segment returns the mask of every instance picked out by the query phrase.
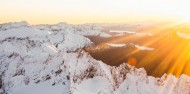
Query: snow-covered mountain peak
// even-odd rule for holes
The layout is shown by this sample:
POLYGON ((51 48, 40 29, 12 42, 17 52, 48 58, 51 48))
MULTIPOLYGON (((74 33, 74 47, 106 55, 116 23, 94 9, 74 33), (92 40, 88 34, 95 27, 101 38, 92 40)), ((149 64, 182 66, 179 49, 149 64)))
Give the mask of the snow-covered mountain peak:
POLYGON ((21 21, 23 22, 12 22, 1 24, 0 25, 0 30, 5 30, 13 28, 24 27, 28 26, 29 24, 25 21, 21 21))
POLYGON ((12 28, 2 31, 0 31, 0 40, 2 40, 8 38, 14 37, 15 38, 19 38, 34 37, 41 37, 49 34, 48 31, 42 31, 34 28, 22 26, 23 27, 12 28))
POLYGON ((65 22, 60 22, 56 25, 58 26, 62 27, 60 26, 65 26, 69 25, 65 22))

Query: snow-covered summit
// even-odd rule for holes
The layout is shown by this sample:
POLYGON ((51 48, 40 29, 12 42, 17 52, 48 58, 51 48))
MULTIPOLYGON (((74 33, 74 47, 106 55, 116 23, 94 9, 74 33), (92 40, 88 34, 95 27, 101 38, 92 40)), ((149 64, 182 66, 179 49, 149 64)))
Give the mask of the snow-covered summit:
POLYGON ((0 30, 5 30, 15 28, 21 27, 25 27, 29 25, 26 21, 21 21, 23 22, 12 22, 1 24, 0 25, 0 30))

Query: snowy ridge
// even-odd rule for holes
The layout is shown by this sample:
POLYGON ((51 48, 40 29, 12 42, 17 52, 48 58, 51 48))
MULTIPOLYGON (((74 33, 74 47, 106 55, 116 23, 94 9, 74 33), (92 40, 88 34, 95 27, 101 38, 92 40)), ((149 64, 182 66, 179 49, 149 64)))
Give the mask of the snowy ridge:
MULTIPOLYGON (((49 25, 44 25, 44 29, 38 29, 43 27, 41 24, 38 28, 35 26, 24 26, 20 25, 16 28, 12 27, 5 30, 0 28, 0 66, 0 94, 190 94, 190 77, 186 75, 182 75, 178 78, 172 75, 165 75, 161 78, 155 78, 151 76, 147 76, 146 71, 142 68, 138 69, 125 63, 118 67, 112 66, 107 65, 100 61, 94 59, 86 52, 81 49, 92 44, 93 44, 88 38, 84 37, 85 34, 75 33, 81 31, 75 31, 76 27, 75 29, 72 25, 68 25, 63 24, 55 25, 55 27, 63 28, 60 30, 52 30, 51 27, 48 30, 49 25)), ((9 23, 8 26, 12 26, 12 23, 9 23)))
POLYGON ((12 22, 8 23, 0 24, 0 30, 5 30, 13 28, 24 27, 28 26, 29 24, 27 22, 23 21, 21 22, 12 22))

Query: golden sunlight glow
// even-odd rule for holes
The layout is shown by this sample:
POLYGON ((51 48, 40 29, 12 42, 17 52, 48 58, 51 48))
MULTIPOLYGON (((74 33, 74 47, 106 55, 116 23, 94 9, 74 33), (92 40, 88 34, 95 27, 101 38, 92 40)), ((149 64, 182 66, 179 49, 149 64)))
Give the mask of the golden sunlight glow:
POLYGON ((180 38, 182 37, 178 36, 176 32, 180 31, 181 32, 185 32, 190 35, 190 24, 175 24, 163 23, 161 24, 156 24, 157 27, 151 28, 153 27, 149 27, 143 32, 150 32, 154 34, 154 36, 150 37, 144 36, 146 37, 140 36, 138 36, 134 34, 130 34, 123 37, 119 37, 111 40, 107 42, 110 43, 117 44, 124 43, 129 44, 131 40, 132 40, 134 44, 138 44, 142 46, 146 46, 148 47, 155 48, 155 50, 151 51, 143 51, 132 47, 133 45, 131 47, 121 48, 116 48, 119 50, 115 50, 114 48, 111 48, 104 44, 100 44, 95 47, 101 49, 102 50, 97 49, 95 57, 97 56, 99 58, 105 62, 111 65, 118 65, 117 63, 122 64, 120 63, 126 62, 131 65, 133 65, 137 67, 144 67, 147 71, 149 75, 157 76, 161 76, 165 73, 170 74, 170 73, 180 77, 181 74, 186 74, 190 75, 190 39, 180 38), (111 54, 112 57, 108 57, 107 54, 111 54), (114 50, 112 55, 111 50, 114 50))
POLYGON ((143 21, 147 20, 160 21, 168 20, 177 21, 190 21, 190 6, 189 8, 190 1, 188 0, 0 0, 0 23, 14 21, 20 21, 24 20, 29 22, 30 23, 34 24, 45 23, 51 23, 49 24, 61 22, 76 23, 102 23, 106 22, 111 23, 119 23, 133 21, 143 21))

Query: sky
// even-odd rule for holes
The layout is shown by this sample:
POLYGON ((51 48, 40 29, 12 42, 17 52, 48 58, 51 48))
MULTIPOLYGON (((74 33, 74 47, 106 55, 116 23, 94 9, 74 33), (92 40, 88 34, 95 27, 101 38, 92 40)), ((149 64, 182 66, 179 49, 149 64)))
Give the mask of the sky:
POLYGON ((136 21, 144 21, 148 20, 155 21, 169 20, 173 21, 177 21, 181 20, 190 22, 190 0, 0 0, 0 23, 9 22, 22 21, 26 21, 32 24, 44 24, 42 23, 52 24, 60 22, 66 22, 74 24, 85 23, 120 23, 136 21))

